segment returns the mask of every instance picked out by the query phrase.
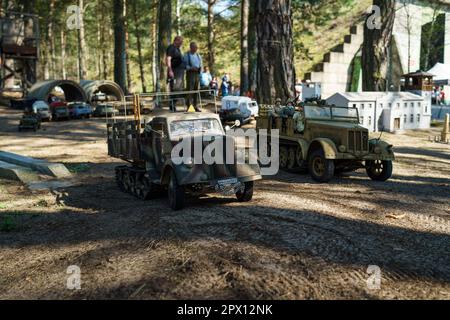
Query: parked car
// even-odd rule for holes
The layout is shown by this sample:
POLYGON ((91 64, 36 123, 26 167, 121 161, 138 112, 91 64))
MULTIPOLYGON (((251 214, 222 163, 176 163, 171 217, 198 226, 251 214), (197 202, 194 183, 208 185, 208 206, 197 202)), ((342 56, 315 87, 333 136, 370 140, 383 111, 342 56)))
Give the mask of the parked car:
POLYGON ((32 130, 36 132, 37 130, 41 128, 41 118, 39 114, 35 113, 31 113, 27 114, 24 114, 21 120, 18 129, 19 133, 20 132, 24 130, 32 130))
POLYGON ((98 104, 93 113, 93 116, 98 117, 110 117, 115 116, 118 112, 112 105, 104 104, 98 104))
POLYGON ((227 96, 222 99, 222 104, 220 114, 221 121, 225 123, 230 122, 236 122, 237 119, 240 123, 240 125, 250 122, 252 118, 257 117, 259 112, 259 108, 257 102, 247 97, 231 96, 227 96))
POLYGON ((52 112, 52 120, 54 121, 58 121, 63 119, 66 120, 70 119, 70 113, 66 103, 58 101, 54 102, 53 101, 50 105, 52 112))
POLYGON ((69 111, 71 118, 89 118, 92 116, 93 110, 92 112, 92 108, 89 104, 82 102, 74 102, 68 104, 69 111))
POLYGON ((45 101, 39 100, 35 102, 34 102, 32 106, 32 108, 33 112, 39 115, 42 121, 50 121, 52 116, 50 109, 50 107, 45 101))

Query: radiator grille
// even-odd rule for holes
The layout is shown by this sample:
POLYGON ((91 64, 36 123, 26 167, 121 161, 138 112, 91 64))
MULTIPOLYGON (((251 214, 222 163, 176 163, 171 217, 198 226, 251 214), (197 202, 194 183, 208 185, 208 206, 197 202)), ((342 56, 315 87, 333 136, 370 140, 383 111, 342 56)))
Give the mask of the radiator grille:
POLYGON ((356 152, 367 152, 369 148, 368 146, 369 142, 369 139, 368 132, 362 131, 349 131, 348 136, 348 147, 349 151, 356 152))

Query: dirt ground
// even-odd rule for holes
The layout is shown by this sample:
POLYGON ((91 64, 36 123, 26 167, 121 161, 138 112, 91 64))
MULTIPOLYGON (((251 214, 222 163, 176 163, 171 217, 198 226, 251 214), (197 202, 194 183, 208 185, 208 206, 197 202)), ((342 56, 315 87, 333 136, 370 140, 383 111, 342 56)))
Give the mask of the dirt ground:
POLYGON ((428 142, 428 136, 438 135, 438 130, 408 132, 398 135, 385 134, 383 138, 394 144, 397 160, 394 165, 394 177, 387 183, 370 182, 363 171, 337 178, 328 184, 316 184, 306 175, 284 173, 257 183, 254 202, 244 204, 219 196, 189 200, 187 208, 180 212, 169 211, 166 198, 143 202, 119 191, 114 182, 113 169, 119 162, 107 156, 104 120, 84 120, 43 124, 44 130, 34 133, 17 133, 18 112, 0 106, 0 149, 67 164, 74 173, 78 185, 57 191, 33 192, 16 182, 0 180, 0 299, 239 299, 450 299, 450 146, 428 142), (81 290, 69 290, 67 268, 73 265, 79 266, 81 273, 81 290), (381 273, 381 283, 378 289, 371 273, 369 266, 378 266, 381 273))

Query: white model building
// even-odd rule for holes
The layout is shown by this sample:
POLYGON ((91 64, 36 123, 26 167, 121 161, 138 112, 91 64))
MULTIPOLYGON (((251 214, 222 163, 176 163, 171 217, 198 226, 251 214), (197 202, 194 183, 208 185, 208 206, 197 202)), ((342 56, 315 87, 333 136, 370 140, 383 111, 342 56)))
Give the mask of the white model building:
POLYGON ((389 132, 393 132, 410 129, 429 129, 431 121, 431 83, 432 75, 420 72, 412 74, 405 75, 404 91, 400 92, 356 92, 336 93, 326 100, 327 104, 345 107, 355 107, 359 110, 360 124, 372 132, 384 131, 389 132))

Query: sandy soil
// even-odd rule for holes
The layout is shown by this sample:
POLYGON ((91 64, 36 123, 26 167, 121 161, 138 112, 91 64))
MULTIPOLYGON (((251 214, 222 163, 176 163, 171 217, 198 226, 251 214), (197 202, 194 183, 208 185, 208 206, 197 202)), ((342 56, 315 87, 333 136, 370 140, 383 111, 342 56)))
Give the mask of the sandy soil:
POLYGON ((32 192, 18 183, 0 179, 0 299, 22 298, 43 299, 90 299, 99 298, 144 299, 213 298, 248 299, 450 299, 450 146, 428 142, 428 136, 439 134, 437 130, 409 132, 399 135, 387 135, 383 137, 394 144, 397 157, 393 179, 386 183, 372 182, 361 172, 338 178, 328 184, 316 184, 306 175, 283 173, 257 184, 254 202, 244 204, 218 196, 189 200, 188 208, 180 212, 169 211, 165 198, 142 202, 118 191, 113 178, 113 169, 119 162, 106 156, 105 127, 103 120, 88 120, 43 124, 44 131, 17 134, 18 112, 0 107, 0 149, 68 164, 80 185, 52 192, 32 192), (81 290, 67 290, 67 267, 77 265, 81 270, 81 290), (380 289, 372 288, 371 275, 367 271, 370 265, 379 266, 381 273, 380 289))

